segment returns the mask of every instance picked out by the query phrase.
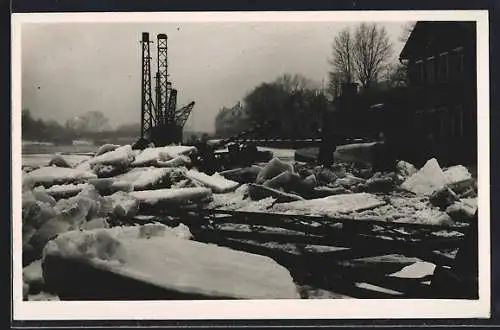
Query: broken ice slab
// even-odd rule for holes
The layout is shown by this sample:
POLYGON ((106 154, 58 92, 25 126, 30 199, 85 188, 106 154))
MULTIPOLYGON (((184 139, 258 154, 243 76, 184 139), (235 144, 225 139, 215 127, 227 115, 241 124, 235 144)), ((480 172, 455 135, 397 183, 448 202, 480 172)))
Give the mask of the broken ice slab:
POLYGON ((443 188, 448 184, 448 180, 435 158, 431 158, 433 159, 428 160, 424 166, 416 173, 404 181, 401 187, 406 190, 414 193, 418 195, 422 195, 427 196, 431 195, 434 191, 439 190, 443 188))
POLYGON ((448 182, 448 186, 456 192, 460 194, 473 187, 474 189, 475 181, 471 174, 465 166, 460 165, 456 165, 449 168, 444 171, 444 175, 446 176, 448 182))
MULTIPOLYGON (((82 183, 80 184, 76 184, 58 185, 50 186, 52 187, 45 189, 46 193, 56 199, 66 198, 71 197, 76 195, 83 190, 86 186, 86 184, 82 183)), ((89 181, 92 180, 91 178, 89 181)))
POLYGON ((334 217, 340 214, 345 214, 374 208, 385 205, 387 203, 376 196, 368 193, 355 193, 353 194, 343 194, 330 196, 323 198, 308 200, 296 201, 287 203, 277 204, 273 206, 273 210, 292 214, 317 215, 334 217))
POLYGON ((272 178, 265 181, 262 185, 270 188, 277 189, 283 188, 284 189, 288 191, 291 188, 301 179, 299 175, 290 171, 287 170, 277 175, 272 178))
POLYGON ((342 178, 337 179, 334 184, 338 184, 344 187, 348 188, 354 185, 362 183, 365 183, 365 180, 350 174, 346 174, 346 176, 342 178))
POLYGON ((473 203, 474 199, 463 199, 450 205, 446 208, 446 212, 454 221, 461 222, 465 221, 466 222, 472 221, 477 211, 477 202, 473 203))
POLYGON ((258 175, 262 168, 257 166, 253 165, 249 167, 228 170, 218 173, 227 179, 238 182, 242 184, 255 182, 258 175))
POLYGON ((72 166, 66 161, 65 157, 64 159, 61 155, 54 155, 50 161, 48 165, 49 166, 53 166, 71 168, 72 166))
POLYGON ((32 191, 33 195, 37 201, 39 201, 49 205, 53 206, 57 203, 56 202, 55 198, 48 193, 47 189, 46 189, 42 186, 37 186, 39 187, 35 187, 32 191))
POLYGON ((359 282, 361 283, 355 283, 355 286, 359 288, 368 290, 373 291, 379 292, 384 294, 388 294, 396 296, 403 295, 403 292, 393 290, 385 288, 371 284, 363 282, 359 282))
POLYGON ((133 190, 142 190, 168 187, 178 178, 183 178, 185 172, 179 169, 173 168, 150 168, 143 171, 139 173, 139 174, 133 182, 133 190))
POLYGON ((158 159, 156 165, 159 167, 187 167, 191 166, 191 159, 187 156, 183 155, 179 155, 169 160, 164 160, 158 159))
POLYGON ((112 151, 110 151, 95 157, 89 160, 90 167, 98 164, 105 165, 111 165, 127 167, 133 162, 134 158, 132 151, 131 145, 126 145, 118 148, 112 151))
POLYGON ((396 169, 397 173, 403 177, 405 179, 411 176, 417 172, 417 170, 413 164, 403 161, 399 161, 396 165, 396 169))
POLYGON ((57 213, 55 209, 52 205, 39 201, 35 201, 34 203, 26 203, 22 210, 22 216, 23 226, 27 225, 31 226, 35 228, 39 228, 46 222, 52 218, 56 216, 57 213))
POLYGON ((191 169, 185 174, 189 179, 194 180, 209 188, 216 193, 224 193, 228 192, 233 191, 240 185, 239 183, 225 178, 217 173, 211 176, 201 172, 191 169))
POLYGON ((136 198, 125 192, 120 191, 108 196, 104 197, 105 201, 109 202, 111 214, 118 217, 125 217, 130 218, 136 215, 139 208, 139 202, 136 198))
POLYGON ((34 186, 41 185, 48 187, 58 184, 67 184, 71 183, 84 182, 97 177, 93 172, 87 171, 70 168, 56 167, 42 167, 24 175, 23 176, 23 185, 30 185, 34 186))
POLYGON ((142 151, 136 156, 134 162, 133 160, 132 166, 140 167, 149 166, 156 166, 158 161, 165 161, 176 158, 178 156, 184 155, 188 155, 191 153, 196 152, 196 148, 191 146, 167 146, 165 147, 147 148, 142 151))
POLYGON ((169 187, 173 183, 185 179, 186 168, 167 168, 145 167, 143 168, 135 168, 123 174, 114 177, 114 184, 128 184, 132 185, 133 190, 143 190, 165 188, 169 187))
POLYGON ((123 164, 118 164, 114 165, 108 164, 96 164, 92 166, 92 171, 100 178, 109 178, 124 173, 127 169, 127 165, 123 164))
POLYGON ((445 209, 459 199, 457 195, 449 188, 448 187, 444 187, 443 189, 437 190, 430 195, 429 200, 431 204, 440 208, 444 210, 445 209))
POLYGON ((436 266, 435 264, 423 261, 419 261, 405 267, 399 271, 389 275, 389 276, 403 278, 416 278, 414 279, 422 278, 433 275, 436 266))
POLYGON ((88 183, 94 186, 98 192, 102 195, 109 195, 119 191, 129 192, 133 190, 133 186, 132 183, 119 181, 114 178, 102 178, 98 179, 90 179, 88 183))
POLYGON ((194 153, 197 151, 196 147, 192 146, 185 146, 181 145, 177 146, 173 145, 171 146, 167 146, 160 150, 159 157, 160 160, 167 160, 174 159, 179 156, 188 156, 194 153))
POLYGON ((284 162, 277 158, 274 158, 268 162, 262 169, 258 174, 255 182, 258 184, 262 184, 266 181, 280 174, 285 171, 294 172, 293 166, 291 164, 284 162))
POLYGON ((146 166, 151 166, 155 165, 157 160, 159 159, 159 155, 163 148, 159 147, 157 148, 147 148, 143 150, 136 156, 134 162, 133 160, 132 166, 139 166, 137 167, 146 166))
POLYGON ((208 188, 197 187, 195 188, 182 188, 136 191, 128 193, 135 198, 141 203, 152 205, 159 203, 165 203, 169 204, 171 203, 180 205, 185 204, 206 202, 212 200, 212 191, 208 188))
POLYGON ((50 242, 45 249, 44 274, 47 285, 63 299, 174 299, 262 299, 299 298, 296 287, 288 270, 270 258, 214 245, 189 240, 173 233, 171 228, 162 229, 157 224, 158 229, 145 236, 142 227, 118 227, 114 229, 65 233, 50 242))
POLYGON ((62 215, 49 220, 42 226, 31 236, 29 240, 29 245, 33 248, 29 256, 34 260, 41 258, 43 249, 48 242, 59 234, 66 232, 72 228, 71 222, 64 220, 62 215))
POLYGON ((104 218, 94 218, 94 219, 87 221, 82 224, 80 228, 83 230, 90 230, 102 228, 109 228, 110 226, 106 219, 104 218))
POLYGON ((43 291, 33 295, 28 295, 27 300, 30 301, 58 301, 60 300, 59 297, 50 293, 44 292, 43 291))
POLYGON ((334 195, 345 194, 350 193, 350 191, 343 187, 339 186, 340 187, 334 187, 323 186, 319 187, 315 187, 313 190, 313 194, 314 198, 322 198, 334 195))
POLYGON ((42 261, 43 260, 39 259, 32 262, 28 265, 24 267, 23 268, 23 280, 26 284, 30 285, 30 287, 34 285, 40 287, 43 283, 42 261))
POLYGON ((95 154, 95 156, 99 156, 103 154, 108 152, 113 151, 120 147, 120 145, 112 144, 103 144, 105 145, 101 145, 97 150, 95 154))
POLYGON ((472 175, 471 174, 465 166, 460 165, 456 165, 448 168, 444 171, 444 174, 449 184, 454 184, 458 183, 472 179, 472 175))
POLYGON ((469 206, 476 211, 478 206, 478 198, 476 197, 474 198, 462 198, 461 201, 462 202, 469 206))
POLYGON ((335 161, 361 163, 373 163, 373 149, 377 142, 370 142, 368 143, 357 143, 339 146, 334 153, 334 157, 335 161))

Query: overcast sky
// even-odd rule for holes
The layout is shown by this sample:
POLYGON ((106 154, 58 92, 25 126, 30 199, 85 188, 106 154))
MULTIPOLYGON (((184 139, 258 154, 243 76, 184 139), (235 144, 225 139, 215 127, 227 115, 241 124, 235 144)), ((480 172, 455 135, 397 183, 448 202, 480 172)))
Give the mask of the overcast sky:
MULTIPOLYGON (((285 73, 299 73, 319 83, 327 83, 327 73, 330 68, 328 61, 334 36, 346 26, 355 27, 354 23, 305 22, 249 23, 187 23, 183 24, 97 23, 63 23, 47 24, 31 23, 23 25, 22 34, 22 107, 30 109, 33 117, 56 120, 63 124, 67 119, 92 110, 102 111, 110 120, 113 127, 140 121, 141 69, 141 50, 139 40, 142 32, 150 32, 150 38, 156 40, 157 33, 166 33, 168 37, 168 50, 170 79, 178 90, 178 106, 193 101, 197 102, 185 128, 204 131, 213 131, 215 114, 223 106, 231 106, 240 100, 255 86, 266 81, 271 81, 285 73)), ((391 40, 394 44, 394 56, 397 57, 403 45, 397 40, 405 23, 378 23, 385 26, 391 40)))

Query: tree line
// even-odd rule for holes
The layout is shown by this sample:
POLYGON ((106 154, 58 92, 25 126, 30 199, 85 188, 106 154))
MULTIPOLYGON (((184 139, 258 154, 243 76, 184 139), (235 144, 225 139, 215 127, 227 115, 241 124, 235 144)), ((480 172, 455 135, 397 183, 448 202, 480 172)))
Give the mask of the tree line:
POLYGON ((128 137, 135 137, 140 135, 140 123, 134 124, 126 124, 119 126, 115 129, 112 129, 109 123, 109 119, 100 111, 90 111, 78 116, 68 119, 63 125, 53 120, 34 119, 29 109, 23 109, 21 121, 22 129, 22 136, 23 140, 43 141, 58 143, 67 143, 77 139, 94 139, 105 138, 128 137))
POLYGON ((320 126, 322 111, 326 105, 327 99, 323 90, 312 81, 299 74, 284 74, 273 81, 262 83, 255 87, 243 98, 243 102, 239 102, 231 107, 223 107, 217 115, 215 120, 216 136, 223 137, 234 135, 246 130, 259 123, 272 121, 275 125, 267 135, 278 137, 307 137, 317 134, 320 126))
MULTIPOLYGON (((329 60, 331 69, 328 73, 328 82, 327 86, 321 86, 308 78, 298 74, 285 74, 270 82, 264 82, 255 87, 243 97, 242 101, 230 107, 222 107, 216 117, 215 124, 215 129, 217 137, 227 137, 241 132, 263 121, 277 121, 280 127, 273 132, 281 137, 316 137, 321 126, 323 113, 341 93, 343 84, 357 84, 360 92, 375 91, 384 88, 389 88, 407 85, 406 67, 393 58, 393 44, 389 38, 385 28, 375 23, 362 23, 353 29, 347 28, 339 32, 333 39, 331 56, 329 60)), ((414 23, 409 23, 403 27, 400 39, 404 43, 413 29, 414 23)))

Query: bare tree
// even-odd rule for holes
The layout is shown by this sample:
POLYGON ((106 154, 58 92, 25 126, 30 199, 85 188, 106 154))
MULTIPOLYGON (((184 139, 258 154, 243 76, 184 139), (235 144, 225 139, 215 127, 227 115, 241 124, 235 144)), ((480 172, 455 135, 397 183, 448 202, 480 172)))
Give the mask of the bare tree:
POLYGON ((282 87, 285 92, 292 93, 308 89, 314 89, 314 82, 307 78, 301 75, 297 74, 290 74, 286 73, 279 77, 274 81, 275 84, 282 87))
POLYGON ((328 73, 329 78, 327 91, 331 98, 334 99, 340 95, 341 90, 342 76, 339 72, 332 71, 328 73))
POLYGON ((385 72, 383 72, 384 79, 388 82, 389 87, 397 87, 406 86, 408 83, 407 68, 406 64, 402 63, 392 63, 388 65, 387 64, 385 72))
POLYGON ((370 24, 362 23, 356 29, 353 35, 348 28, 343 30, 334 38, 332 57, 330 63, 333 67, 333 71, 329 72, 329 90, 330 94, 335 96, 341 83, 348 83, 357 82, 365 89, 370 87, 374 83, 383 75, 388 66, 392 53, 392 46, 384 26, 380 27, 376 24, 370 24))
POLYGON ((377 81, 381 72, 386 66, 392 54, 392 44, 389 39, 386 31, 384 27, 378 27, 377 24, 369 24, 363 23, 356 28, 354 40, 353 55, 355 68, 357 79, 365 90, 369 88, 371 84, 377 81))
POLYGON ((353 46, 353 39, 349 29, 344 29, 336 36, 334 40, 332 58, 330 62, 333 65, 334 69, 330 76, 333 74, 336 76, 340 74, 342 81, 347 83, 353 82, 354 76, 353 46))

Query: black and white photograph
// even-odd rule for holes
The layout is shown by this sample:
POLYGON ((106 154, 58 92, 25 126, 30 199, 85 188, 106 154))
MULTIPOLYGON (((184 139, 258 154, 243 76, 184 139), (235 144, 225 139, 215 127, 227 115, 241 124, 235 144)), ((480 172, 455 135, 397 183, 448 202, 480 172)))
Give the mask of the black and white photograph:
POLYGON ((95 318, 263 318, 488 317, 490 300, 489 247, 488 12, 471 11, 407 12, 199 13, 138 13, 13 14, 12 120, 13 172, 14 315, 29 319, 60 318, 95 318))

